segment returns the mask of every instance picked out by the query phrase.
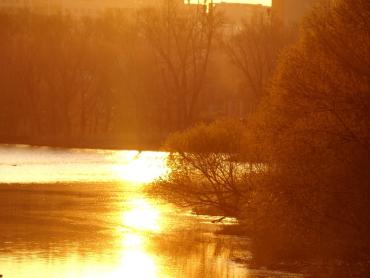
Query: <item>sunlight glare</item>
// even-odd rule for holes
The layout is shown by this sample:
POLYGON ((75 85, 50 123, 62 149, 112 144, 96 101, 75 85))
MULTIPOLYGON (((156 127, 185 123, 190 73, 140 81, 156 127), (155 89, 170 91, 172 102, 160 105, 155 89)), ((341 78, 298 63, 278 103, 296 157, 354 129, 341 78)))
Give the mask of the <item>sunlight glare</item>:
POLYGON ((122 221, 124 226, 137 230, 144 231, 158 232, 161 230, 160 223, 160 211, 146 200, 144 199, 136 199, 131 202, 132 209, 128 211, 123 214, 123 219, 122 221))
MULTIPOLYGON (((155 259, 150 254, 146 252, 140 243, 138 246, 130 248, 125 248, 122 255, 120 267, 115 271, 114 277, 125 277, 148 278, 155 278, 159 277, 158 272, 157 265, 155 259)), ((132 238, 127 241, 131 241, 135 236, 129 237, 132 238)))
MULTIPOLYGON (((213 0, 213 2, 214 3, 234 3, 251 4, 261 4, 267 6, 271 6, 272 4, 272 0, 213 0)), ((203 0, 202 1, 196 0, 190 0, 190 1, 192 4, 203 3, 203 0)), ((210 0, 208 0, 208 3, 211 3, 212 1, 210 0)), ((187 3, 187 1, 184 2, 187 3)))
POLYGON ((158 232, 160 229, 159 221, 160 215, 159 209, 154 206, 149 200, 138 198, 140 199, 133 199, 129 204, 131 209, 123 214, 122 221, 122 225, 126 227, 132 228, 132 230, 123 234, 122 241, 122 255, 119 268, 114 272, 113 276, 116 277, 152 278, 167 277, 161 270, 159 266, 158 258, 152 254, 147 249, 147 238, 144 233, 149 232, 158 232))
POLYGON ((143 184, 151 182, 160 177, 164 176, 168 173, 168 169, 166 165, 166 160, 168 156, 168 153, 160 152, 139 152, 120 152, 117 159, 118 164, 114 166, 114 169, 113 169, 122 180, 139 184, 143 184))
POLYGON ((143 240, 142 236, 141 236, 137 234, 132 233, 128 233, 124 235, 123 242, 123 247, 128 249, 129 248, 141 248, 143 245, 143 240))

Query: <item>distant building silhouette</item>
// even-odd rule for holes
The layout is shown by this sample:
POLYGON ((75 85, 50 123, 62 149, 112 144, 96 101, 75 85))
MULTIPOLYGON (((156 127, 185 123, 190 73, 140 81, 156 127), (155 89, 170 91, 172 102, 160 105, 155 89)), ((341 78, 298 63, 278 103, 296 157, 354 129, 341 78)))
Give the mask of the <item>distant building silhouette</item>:
POLYGON ((234 3, 221 3, 215 5, 215 10, 223 15, 226 24, 237 26, 241 24, 246 21, 249 21, 266 18, 269 16, 270 7, 265 6, 261 5, 246 4, 234 3))
POLYGON ((320 2, 330 4, 335 2, 335 0, 272 0, 272 10, 273 16, 284 23, 284 24, 299 23, 303 17, 307 14, 314 5, 320 2))
POLYGON ((316 0, 272 0, 272 8, 274 17, 279 19, 280 20, 284 23, 290 24, 291 23, 296 23, 300 21, 313 5, 315 1, 316 0))

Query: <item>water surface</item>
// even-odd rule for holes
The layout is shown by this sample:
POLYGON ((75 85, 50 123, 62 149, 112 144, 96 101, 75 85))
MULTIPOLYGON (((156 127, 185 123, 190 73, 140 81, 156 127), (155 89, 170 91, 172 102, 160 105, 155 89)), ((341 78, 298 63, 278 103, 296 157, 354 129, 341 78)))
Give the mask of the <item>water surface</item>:
POLYGON ((212 218, 205 216, 195 216, 184 210, 157 199, 145 196, 143 189, 146 183, 168 172, 165 166, 166 153, 151 152, 86 150, 69 150, 20 146, 2 146, 0 150, 0 218, 0 273, 7 277, 17 278, 34 277, 44 278, 63 277, 99 278, 122 277, 152 278, 203 277, 223 278, 234 277, 297 277, 291 274, 249 269, 242 263, 252 255, 248 251, 248 239, 228 236, 216 235, 221 226, 211 223, 212 218))

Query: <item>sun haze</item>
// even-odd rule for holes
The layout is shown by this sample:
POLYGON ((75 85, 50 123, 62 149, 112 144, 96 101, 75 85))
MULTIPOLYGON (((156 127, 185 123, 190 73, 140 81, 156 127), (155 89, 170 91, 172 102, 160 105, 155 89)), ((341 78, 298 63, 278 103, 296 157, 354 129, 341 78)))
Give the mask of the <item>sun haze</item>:
MULTIPOLYGON (((271 4, 272 0, 215 0, 212 2, 217 3, 223 2, 226 3, 237 3, 254 4, 261 4, 267 6, 271 6, 271 4)), ((198 0, 191 0, 193 3, 197 3, 198 1, 198 0)), ((199 1, 199 2, 203 2, 201 1, 199 1)), ((211 2, 210 0, 209 2, 211 2)))

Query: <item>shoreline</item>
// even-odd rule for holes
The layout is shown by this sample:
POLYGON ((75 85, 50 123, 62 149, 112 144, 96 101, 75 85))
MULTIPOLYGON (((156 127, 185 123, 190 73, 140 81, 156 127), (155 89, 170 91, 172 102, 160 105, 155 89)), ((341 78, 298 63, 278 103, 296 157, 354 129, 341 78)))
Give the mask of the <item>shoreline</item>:
POLYGON ((7 146, 19 146, 42 147, 47 147, 59 149, 89 149, 112 150, 127 150, 150 151, 161 151, 161 148, 163 139, 153 139, 143 138, 140 140, 134 140, 118 138, 104 139, 75 138, 67 139, 62 138, 46 139, 31 140, 29 139, 0 139, 0 145, 7 146))

